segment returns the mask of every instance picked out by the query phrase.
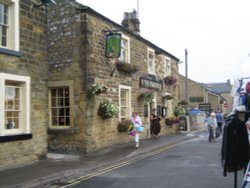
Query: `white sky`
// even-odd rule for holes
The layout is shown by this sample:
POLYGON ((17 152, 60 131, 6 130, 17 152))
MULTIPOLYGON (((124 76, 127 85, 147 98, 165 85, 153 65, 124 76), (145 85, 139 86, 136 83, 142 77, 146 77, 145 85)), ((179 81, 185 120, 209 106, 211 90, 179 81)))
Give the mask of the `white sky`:
MULTIPOLYGON (((235 79, 245 77, 250 77, 250 0, 152 0, 138 0, 139 4, 140 34, 141 36, 180 59, 180 61, 185 61, 185 48, 188 52, 188 77, 194 81, 207 83, 214 82, 226 82, 227 79, 231 79, 231 84, 235 79)), ((76 0, 80 3, 91 8, 119 24, 121 24, 123 18, 124 12, 132 12, 134 9, 137 10, 137 0, 76 0)), ((185 75, 185 63, 179 64, 180 73, 185 75)))

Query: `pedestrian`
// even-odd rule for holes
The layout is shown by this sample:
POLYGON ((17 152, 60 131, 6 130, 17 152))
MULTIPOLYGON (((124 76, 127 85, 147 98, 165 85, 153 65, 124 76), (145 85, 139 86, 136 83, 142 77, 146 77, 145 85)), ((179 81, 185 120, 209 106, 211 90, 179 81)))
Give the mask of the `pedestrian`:
POLYGON ((218 127, 220 133, 222 133, 222 125, 224 121, 224 117, 220 111, 216 112, 216 119, 218 127))
POLYGON ((159 136, 158 134, 159 134, 161 130, 161 126, 160 122, 161 118, 157 115, 157 110, 155 109, 153 109, 151 115, 150 114, 151 125, 150 129, 152 138, 157 138, 158 140, 159 136))
POLYGON ((246 123, 246 127, 248 134, 248 139, 250 144, 250 117, 249 117, 247 122, 246 123))
POLYGON ((217 126, 216 115, 214 112, 212 112, 209 119, 208 120, 208 126, 209 134, 208 141, 211 142, 215 142, 215 134, 217 126))
POLYGON ((144 131, 144 127, 141 119, 137 112, 133 112, 132 114, 131 121, 133 123, 135 134, 135 140, 136 148, 140 147, 139 146, 140 134, 141 133, 144 131))

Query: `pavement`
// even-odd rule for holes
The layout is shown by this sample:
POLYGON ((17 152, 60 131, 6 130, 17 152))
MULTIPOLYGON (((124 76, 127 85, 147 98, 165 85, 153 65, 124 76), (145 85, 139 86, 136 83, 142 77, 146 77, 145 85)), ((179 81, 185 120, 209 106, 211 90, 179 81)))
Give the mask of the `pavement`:
POLYGON ((159 139, 147 138, 140 140, 140 148, 135 148, 134 142, 123 144, 114 145, 91 153, 55 153, 49 152, 46 159, 30 164, 7 169, 0 169, 0 188, 39 188, 54 187, 52 188, 61 187, 67 187, 70 181, 79 177, 87 177, 87 175, 99 170, 113 166, 114 167, 127 161, 133 162, 132 161, 141 157, 146 157, 149 153, 153 153, 160 150, 170 148, 190 140, 198 137, 198 133, 205 130, 199 130, 199 131, 187 133, 180 133, 172 135, 165 135, 160 137, 159 139))

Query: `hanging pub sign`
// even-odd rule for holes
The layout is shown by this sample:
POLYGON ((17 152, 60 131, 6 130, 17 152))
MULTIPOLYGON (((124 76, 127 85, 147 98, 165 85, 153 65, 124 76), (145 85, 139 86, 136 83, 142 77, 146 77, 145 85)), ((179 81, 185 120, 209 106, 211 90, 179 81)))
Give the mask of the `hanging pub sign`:
POLYGON ((113 32, 111 32, 106 34, 106 41, 105 52, 105 56, 109 58, 118 58, 120 56, 121 46, 121 34, 116 32, 117 33, 113 32))

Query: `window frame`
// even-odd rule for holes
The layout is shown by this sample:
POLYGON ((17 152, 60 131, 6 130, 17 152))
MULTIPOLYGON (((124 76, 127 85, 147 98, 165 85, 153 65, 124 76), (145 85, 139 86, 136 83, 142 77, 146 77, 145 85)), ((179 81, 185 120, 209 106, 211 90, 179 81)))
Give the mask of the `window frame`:
POLYGON ((119 120, 127 119, 131 119, 130 118, 132 112, 131 111, 131 87, 129 86, 119 85, 119 120), (121 91, 122 89, 127 90, 128 90, 128 106, 127 117, 121 117, 121 106, 122 108, 121 103, 121 91))
POLYGON ((123 63, 131 63, 130 56, 130 38, 127 36, 123 34, 122 33, 121 44, 121 50, 120 54, 119 61, 123 63), (124 40, 128 41, 127 42, 127 47, 125 51, 126 52, 127 52, 125 56, 127 57, 123 59, 123 57, 122 53, 124 52, 124 48, 122 47, 123 41, 124 40))
POLYGON ((5 91, 0 93, 0 102, 1 100, 3 105, 0 105, 0 125, 4 125, 0 127, 0 136, 12 136, 31 133, 30 124, 30 77, 26 76, 13 75, 13 74, 0 73, 0 90, 5 91), (5 124, 5 93, 6 81, 11 81, 20 83, 20 88, 21 108, 21 118, 20 125, 18 129, 5 129, 4 122, 5 124))
POLYGON ((156 63, 155 50, 151 48, 148 47, 147 50, 147 59, 148 69, 148 73, 151 75, 156 75, 156 63), (152 68, 151 69, 150 62, 150 53, 154 54, 153 55, 153 57, 152 62, 153 60, 152 64, 152 68))
POLYGON ((48 84, 48 93, 49 117, 49 127, 48 125, 49 130, 66 130, 73 129, 74 125, 74 114, 73 110, 74 104, 73 84, 73 80, 67 80, 63 81, 50 81, 48 84), (70 120, 69 121, 69 126, 52 126, 52 119, 51 97, 51 89, 63 88, 68 86, 70 94, 69 95, 69 103, 70 103, 69 107, 70 111, 69 116, 70 120))
POLYGON ((164 72, 165 78, 167 76, 171 76, 171 59, 170 58, 165 56, 164 59, 164 67, 165 67, 164 72))
MULTIPOLYGON (((20 39, 19 18, 19 6, 20 8, 19 1, 21 0, 2 0, 4 1, 0 3, 2 4, 6 4, 8 7, 8 11, 7 30, 7 45, 5 46, 0 45, 0 48, 17 51, 21 50, 20 49, 20 39)), ((0 52, 6 52, 4 51, 0 50, 2 51, 0 52)))

